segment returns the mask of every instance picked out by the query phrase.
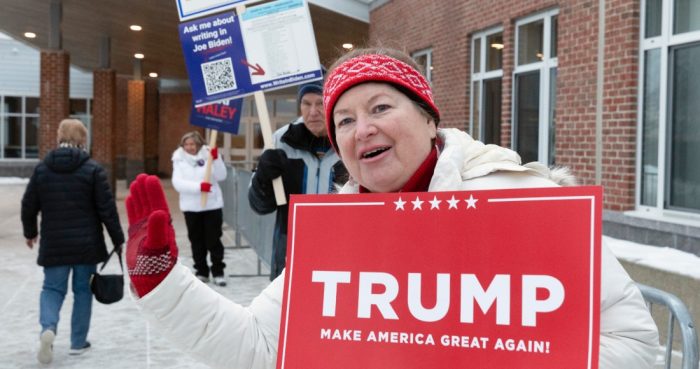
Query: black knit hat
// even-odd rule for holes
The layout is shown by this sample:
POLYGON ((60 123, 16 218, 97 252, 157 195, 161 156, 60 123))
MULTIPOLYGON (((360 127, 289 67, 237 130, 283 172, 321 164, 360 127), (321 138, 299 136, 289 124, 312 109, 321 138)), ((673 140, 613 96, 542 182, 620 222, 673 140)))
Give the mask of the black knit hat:
POLYGON ((323 82, 324 81, 320 80, 315 81, 300 85, 298 89, 297 100, 300 104, 303 96, 308 93, 314 93, 322 96, 323 86, 323 82))

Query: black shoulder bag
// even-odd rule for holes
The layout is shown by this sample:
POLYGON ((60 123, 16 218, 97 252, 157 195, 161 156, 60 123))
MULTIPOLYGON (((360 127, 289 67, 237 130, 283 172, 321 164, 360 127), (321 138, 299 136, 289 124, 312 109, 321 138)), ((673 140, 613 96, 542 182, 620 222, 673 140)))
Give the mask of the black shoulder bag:
POLYGON ((90 288, 97 301, 104 304, 109 304, 122 300, 124 289, 124 283, 123 268, 121 252, 117 252, 122 273, 120 274, 100 274, 112 256, 118 249, 115 247, 111 252, 101 267, 98 272, 92 274, 90 281, 90 288))

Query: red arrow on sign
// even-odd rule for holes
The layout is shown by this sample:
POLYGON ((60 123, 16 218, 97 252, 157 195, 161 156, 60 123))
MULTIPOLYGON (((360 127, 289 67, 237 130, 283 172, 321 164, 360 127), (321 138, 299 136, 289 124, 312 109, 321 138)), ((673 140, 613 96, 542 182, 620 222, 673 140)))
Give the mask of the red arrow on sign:
POLYGON ((253 69, 254 70, 252 74, 253 75, 264 75, 265 73, 264 69, 257 63, 254 66, 248 63, 247 60, 243 59, 242 58, 241 63, 253 69))

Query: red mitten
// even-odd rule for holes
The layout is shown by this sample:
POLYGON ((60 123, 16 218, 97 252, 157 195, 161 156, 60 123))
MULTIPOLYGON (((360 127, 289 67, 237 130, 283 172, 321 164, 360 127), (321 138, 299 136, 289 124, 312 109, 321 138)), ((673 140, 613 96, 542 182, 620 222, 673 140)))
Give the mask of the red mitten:
POLYGON ((200 185, 200 191, 203 192, 211 192, 211 187, 212 187, 211 183, 205 182, 201 182, 200 185))
POLYGON ((140 174, 130 186, 130 194, 126 199, 126 205, 129 224, 129 238, 127 244, 126 260, 128 272, 133 288, 138 296, 142 297, 151 291, 166 277, 177 261, 178 251, 167 202, 160 181, 156 176, 140 174))
POLYGON ((213 160, 216 160, 218 157, 218 149, 217 147, 213 147, 210 152, 213 160))

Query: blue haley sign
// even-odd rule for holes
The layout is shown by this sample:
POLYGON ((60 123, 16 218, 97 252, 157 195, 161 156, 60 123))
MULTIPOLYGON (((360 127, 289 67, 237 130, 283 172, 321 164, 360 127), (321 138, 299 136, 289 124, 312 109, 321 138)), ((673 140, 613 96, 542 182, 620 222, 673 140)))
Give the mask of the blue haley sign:
POLYGON ((241 17, 229 12, 180 24, 179 33, 192 90, 193 103, 196 107, 238 98, 260 91, 279 89, 323 78, 308 8, 304 0, 277 0, 257 6, 247 8, 241 17))
POLYGON ((228 102, 211 104, 199 107, 193 107, 190 116, 190 120, 191 124, 207 128, 230 133, 236 135, 238 133, 242 108, 243 99, 235 99, 228 102))

